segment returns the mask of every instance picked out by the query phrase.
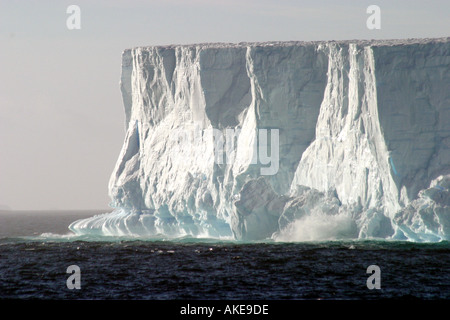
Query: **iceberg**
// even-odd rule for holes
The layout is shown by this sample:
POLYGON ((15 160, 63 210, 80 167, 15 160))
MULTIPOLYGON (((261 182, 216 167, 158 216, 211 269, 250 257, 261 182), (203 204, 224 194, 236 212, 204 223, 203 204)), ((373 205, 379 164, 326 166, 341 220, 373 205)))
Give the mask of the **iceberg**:
POLYGON ((68 227, 77 234, 152 237, 207 237, 250 241, 255 240, 295 241, 375 238, 420 241, 450 240, 450 38, 395 40, 242 43, 234 44, 216 43, 143 47, 124 50, 122 57, 121 88, 125 112, 126 133, 124 143, 109 183, 112 212, 74 222, 68 227))

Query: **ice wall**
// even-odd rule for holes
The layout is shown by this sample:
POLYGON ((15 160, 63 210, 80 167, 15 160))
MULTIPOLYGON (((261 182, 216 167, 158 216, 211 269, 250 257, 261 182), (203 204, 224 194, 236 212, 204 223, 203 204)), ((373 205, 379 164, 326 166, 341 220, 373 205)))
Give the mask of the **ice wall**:
POLYGON ((295 42, 216 44, 134 48, 123 52, 121 85, 126 117, 126 138, 108 187, 115 212, 74 222, 69 228, 77 233, 96 233, 114 235, 225 237, 247 240, 271 238, 283 241, 378 237, 430 241, 449 240, 450 233, 450 38, 381 41, 295 42), (260 152, 265 132, 278 129, 278 143, 274 144, 269 134, 267 144, 273 156, 277 149, 279 156, 274 174, 262 174, 269 166, 260 152), (225 154, 217 154, 217 137, 224 137, 225 154))

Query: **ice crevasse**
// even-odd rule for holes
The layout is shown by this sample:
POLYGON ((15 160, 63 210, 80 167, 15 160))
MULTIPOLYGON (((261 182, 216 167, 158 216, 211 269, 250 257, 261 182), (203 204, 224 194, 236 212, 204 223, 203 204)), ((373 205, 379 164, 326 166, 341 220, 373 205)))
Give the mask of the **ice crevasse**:
POLYGON ((450 240, 450 38, 434 39, 306 42, 283 42, 179 45, 132 48, 123 52, 121 86, 125 111, 126 137, 109 184, 109 191, 114 211, 72 223, 69 228, 77 234, 97 234, 117 236, 170 237, 190 236, 252 240, 272 239, 280 241, 381 238, 420 241, 450 240), (270 174, 261 174, 269 166, 258 149, 265 143, 267 155, 278 153, 271 163, 276 168, 270 174), (226 152, 217 153, 218 140, 224 147, 226 152), (277 144, 270 140, 276 128, 277 144))

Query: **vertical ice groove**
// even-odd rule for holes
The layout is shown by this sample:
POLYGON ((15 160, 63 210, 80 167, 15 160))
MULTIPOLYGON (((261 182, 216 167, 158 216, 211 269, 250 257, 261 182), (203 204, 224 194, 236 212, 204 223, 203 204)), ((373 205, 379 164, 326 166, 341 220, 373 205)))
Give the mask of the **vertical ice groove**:
POLYGON ((122 72, 120 82, 120 86, 124 108, 125 114, 125 127, 127 130, 131 112, 132 104, 132 86, 131 82, 132 78, 132 74, 134 67, 132 50, 128 49, 123 51, 122 58, 122 72))
POLYGON ((376 81, 374 73, 373 55, 370 46, 361 48, 354 44, 343 46, 332 44, 328 46, 329 52, 328 79, 323 101, 321 105, 319 119, 317 123, 315 140, 304 153, 298 167, 291 188, 292 192, 296 190, 297 186, 302 185, 324 192, 336 191, 336 195, 341 203, 348 207, 348 211, 354 212, 360 224, 360 236, 375 236, 366 228, 368 215, 372 215, 373 210, 379 211, 383 215, 392 217, 398 208, 396 200, 396 190, 387 165, 387 150, 378 121, 376 93, 376 81))
POLYGON ((389 153, 387 147, 381 128, 379 119, 378 108, 376 83, 375 70, 375 65, 373 51, 369 45, 364 48, 364 58, 366 62, 366 65, 364 69, 365 85, 366 89, 365 98, 367 109, 364 113, 367 120, 366 126, 374 133, 369 141, 372 149, 372 154, 377 157, 377 164, 380 169, 380 173, 379 173, 383 187, 383 202, 376 204, 379 206, 385 206, 386 210, 386 214, 392 218, 395 213, 400 207, 398 201, 398 191, 390 171, 389 160, 389 153))
POLYGON ((247 71, 248 75, 251 80, 251 85, 252 101, 251 105, 257 118, 260 119, 259 104, 260 101, 264 100, 263 92, 260 86, 256 75, 253 68, 255 68, 252 56, 252 47, 248 46, 246 52, 246 61, 247 71))

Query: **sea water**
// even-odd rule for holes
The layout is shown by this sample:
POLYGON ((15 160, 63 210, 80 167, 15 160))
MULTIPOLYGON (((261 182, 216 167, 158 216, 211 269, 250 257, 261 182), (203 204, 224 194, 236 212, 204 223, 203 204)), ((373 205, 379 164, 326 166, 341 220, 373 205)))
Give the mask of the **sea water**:
POLYGON ((294 299, 340 299, 450 299, 450 242, 422 243, 382 240, 360 240, 305 242, 276 242, 270 240, 255 242, 190 238, 166 239, 162 237, 150 239, 91 236, 75 236, 66 227, 74 220, 95 214, 95 212, 56 212, 4 212, 0 214, 0 298, 37 299, 211 299, 243 299, 247 300, 294 299), (75 265, 80 269, 80 289, 70 289, 67 284, 70 275, 66 268, 75 265), (367 268, 374 265, 379 267, 379 289, 370 289, 367 282, 372 275, 367 268))

